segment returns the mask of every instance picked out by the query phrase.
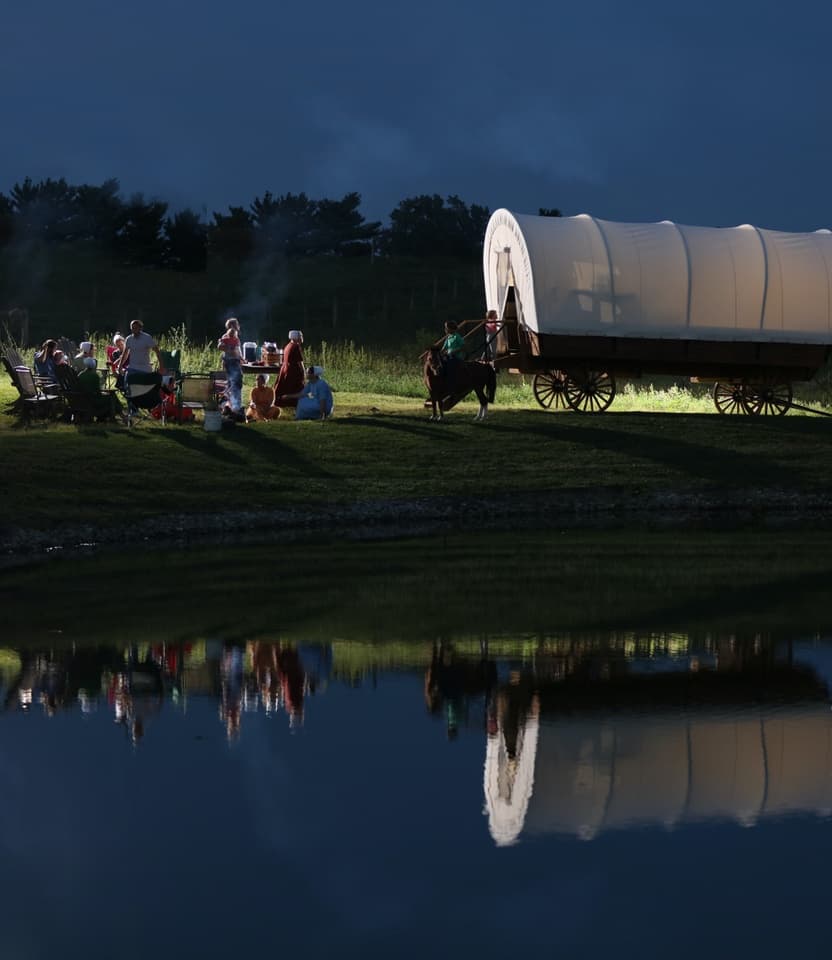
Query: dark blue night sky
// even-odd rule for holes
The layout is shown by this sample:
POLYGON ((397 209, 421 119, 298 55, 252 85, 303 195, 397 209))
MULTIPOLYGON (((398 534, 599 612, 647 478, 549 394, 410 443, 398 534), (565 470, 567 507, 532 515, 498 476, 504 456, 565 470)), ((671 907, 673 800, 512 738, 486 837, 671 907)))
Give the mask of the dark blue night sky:
POLYGON ((832 134, 828 119, 830 76, 828 49, 832 12, 828 4, 705 0, 692 6, 657 0, 607 0, 578 4, 457 0, 424 0, 415 6, 371 0, 276 3, 263 0, 152 0, 128 5, 102 0, 6 0, 0 11, 0 137, 0 191, 24 177, 64 176, 76 183, 119 177, 125 194, 137 190, 207 212, 246 203, 266 190, 335 197, 354 190, 362 193, 365 216, 384 219, 401 198, 421 193, 457 194, 467 201, 532 213, 543 205, 620 220, 669 220, 722 226, 746 222, 777 229, 832 228, 832 201, 828 187, 832 134))

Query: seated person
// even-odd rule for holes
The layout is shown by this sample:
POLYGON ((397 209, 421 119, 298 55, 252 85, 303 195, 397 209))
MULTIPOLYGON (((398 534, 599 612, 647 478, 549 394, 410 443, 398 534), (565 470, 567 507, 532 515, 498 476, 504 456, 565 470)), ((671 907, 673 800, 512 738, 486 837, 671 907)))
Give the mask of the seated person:
POLYGON ((445 326, 445 338, 443 344, 442 351, 445 361, 445 370, 449 383, 455 380, 459 367, 463 361, 464 339, 458 331, 458 325, 453 321, 446 321, 445 326))
POLYGON ((95 398, 94 405, 95 416, 99 418, 113 417, 122 412, 121 404, 113 391, 102 392, 100 377, 96 368, 97 364, 94 357, 85 357, 83 370, 79 373, 77 379, 79 391, 95 398))
POLYGON ((293 395, 288 395, 286 399, 297 398, 296 420, 325 420, 331 416, 334 407, 332 391, 328 383, 322 378, 323 368, 319 366, 309 366, 306 371, 307 382, 302 391, 293 395))
POLYGON ((73 368, 80 374, 88 365, 84 362, 88 359, 95 359, 94 355, 95 349, 94 345, 89 341, 83 341, 79 346, 79 353, 73 358, 72 363, 73 368))
POLYGON ((55 379, 56 353, 60 353, 57 349, 57 342, 53 339, 47 339, 43 344, 41 348, 34 356, 34 370, 36 375, 44 378, 55 379))
POLYGON ((56 349, 54 352, 54 362, 56 366, 70 366, 69 362, 66 356, 62 350, 56 349))
POLYGON ((107 348, 107 365, 110 369, 111 373, 115 374, 118 361, 124 351, 124 338, 122 334, 117 333, 113 335, 113 342, 107 348))
POLYGON ((281 409, 274 406, 275 391, 268 385, 268 376, 264 374, 258 374, 256 378, 256 385, 250 390, 250 400, 246 415, 246 421, 265 421, 279 418, 281 414, 281 409))

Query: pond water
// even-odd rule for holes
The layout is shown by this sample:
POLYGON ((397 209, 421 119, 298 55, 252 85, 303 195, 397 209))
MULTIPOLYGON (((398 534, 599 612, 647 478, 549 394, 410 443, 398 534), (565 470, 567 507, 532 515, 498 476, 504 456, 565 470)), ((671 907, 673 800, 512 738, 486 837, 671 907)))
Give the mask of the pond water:
POLYGON ((303 573, 264 577, 264 566, 284 563, 286 546, 131 557, 63 558, 4 574, 6 631, 0 645, 0 904, 0 955, 18 960, 45 957, 229 957, 250 954, 502 957, 523 950, 546 956, 820 956, 827 947, 826 895, 832 835, 832 624, 825 603, 831 553, 825 534, 703 534, 685 538, 651 535, 526 535, 510 542, 448 538, 440 559, 425 541, 299 547, 313 571, 352 558, 325 590, 303 573))

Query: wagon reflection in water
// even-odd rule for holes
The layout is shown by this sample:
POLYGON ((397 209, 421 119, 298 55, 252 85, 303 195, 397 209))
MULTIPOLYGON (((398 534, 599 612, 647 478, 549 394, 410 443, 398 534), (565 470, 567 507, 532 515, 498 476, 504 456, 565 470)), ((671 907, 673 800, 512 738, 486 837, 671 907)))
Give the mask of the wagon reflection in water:
POLYGON ((568 675, 562 670, 569 657, 557 656, 537 661, 534 674, 520 672, 498 692, 485 746, 484 787, 490 834, 499 846, 547 833, 568 834, 587 840, 606 830, 649 825, 670 828, 686 823, 724 818, 750 827, 763 818, 791 814, 832 814, 832 723, 826 682, 811 668, 794 663, 788 646, 729 638, 720 641, 703 657, 692 654, 662 663, 589 654, 568 675))

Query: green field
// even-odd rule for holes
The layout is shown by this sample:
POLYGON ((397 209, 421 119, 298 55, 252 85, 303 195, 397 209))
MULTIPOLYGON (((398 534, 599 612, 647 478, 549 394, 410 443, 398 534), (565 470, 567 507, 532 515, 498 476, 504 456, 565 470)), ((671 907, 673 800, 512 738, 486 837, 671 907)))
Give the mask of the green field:
POLYGON ((321 535, 304 544, 207 547, 192 549, 108 549, 85 556, 58 552, 47 560, 4 571, 4 636, 7 643, 144 642, 154 637, 169 641, 213 637, 244 640, 273 637, 327 641, 342 639, 372 643, 486 636, 536 643, 541 639, 576 632, 586 638, 621 632, 656 633, 811 636, 828 628, 826 595, 832 561, 830 533, 821 531, 642 531, 635 537, 628 531, 580 531, 518 531, 509 536, 473 533, 372 542, 345 541, 321 535), (125 616, 126 597, 141 597, 142 616, 125 616), (81 615, 79 596, 94 602, 94 616, 81 615))
MULTIPOLYGON (((832 422, 826 418, 792 415, 781 418, 724 417, 713 413, 670 413, 678 409, 709 410, 705 397, 681 398, 679 389, 627 393, 606 414, 592 416, 542 410, 524 396, 529 386, 500 387, 491 417, 485 423, 473 423, 474 404, 463 404, 440 425, 429 423, 417 388, 415 397, 338 390, 338 371, 329 376, 336 388, 336 417, 327 423, 283 421, 233 427, 217 435, 204 432, 199 425, 175 426, 146 421, 131 429, 118 425, 78 426, 54 422, 25 424, 9 414, 0 415, 0 524, 4 529, 25 528, 57 531, 72 524, 117 525, 127 534, 134 519, 180 515, 217 515, 237 510, 313 509, 340 504, 420 498, 493 498, 493 509, 510 508, 518 498, 541 493, 560 495, 577 506, 597 498, 629 508, 647 496, 676 495, 765 503, 772 498, 799 511, 804 497, 825 497, 832 460, 832 422)), ((13 400, 10 386, 2 385, 0 404, 13 400)))

